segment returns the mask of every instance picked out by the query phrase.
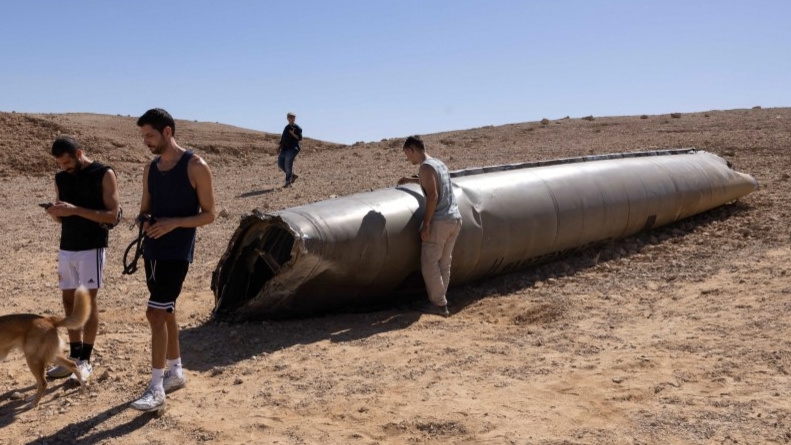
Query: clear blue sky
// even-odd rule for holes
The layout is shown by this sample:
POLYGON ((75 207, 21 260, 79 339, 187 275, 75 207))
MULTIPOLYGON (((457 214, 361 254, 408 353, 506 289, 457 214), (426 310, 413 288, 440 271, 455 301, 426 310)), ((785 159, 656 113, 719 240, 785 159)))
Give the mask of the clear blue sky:
POLYGON ((740 108, 791 106, 791 0, 712 1, 679 0, 401 1, 266 1, 200 0, 120 1, 0 0, 0 112, 87 112, 138 116, 151 107, 163 107, 178 119, 219 122, 278 134, 286 123, 285 112, 294 110, 306 136, 334 142, 347 143, 562 117, 638 115, 740 108))

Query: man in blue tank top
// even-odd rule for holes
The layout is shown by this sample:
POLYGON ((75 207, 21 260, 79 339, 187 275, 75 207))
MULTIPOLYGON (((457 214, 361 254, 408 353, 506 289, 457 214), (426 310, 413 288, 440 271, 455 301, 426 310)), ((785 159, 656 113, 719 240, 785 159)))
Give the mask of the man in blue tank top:
POLYGON ((154 411, 165 405, 165 394, 184 387, 187 383, 182 368, 176 314, 176 302, 193 257, 197 227, 212 223, 216 214, 212 174, 206 162, 194 153, 179 146, 175 139, 175 121, 168 112, 162 109, 151 109, 137 120, 145 144, 156 158, 145 167, 143 175, 143 191, 138 222, 142 225, 146 236, 144 242, 144 259, 147 285, 150 295, 145 315, 151 327, 152 369, 151 383, 140 398, 132 403, 132 408, 144 411, 154 411))
MULTIPOLYGON (((58 258, 59 287, 62 291, 62 301, 67 316, 72 312, 76 288, 82 285, 88 289, 91 302, 91 315, 82 330, 68 330, 70 353, 70 358, 76 362, 83 381, 87 380, 92 371, 91 356, 98 331, 99 319, 97 304, 97 294, 103 283, 104 264, 109 235, 109 228, 118 222, 120 209, 116 174, 109 166, 90 160, 76 140, 66 136, 55 139, 51 149, 51 154, 62 170, 55 175, 56 198, 53 204, 44 204, 47 212, 55 221, 61 224, 60 248, 58 258)), ((69 370, 61 366, 55 366, 47 371, 48 378, 61 378, 69 376, 76 380, 69 370)))
POLYGON ((445 316, 449 315, 446 295, 449 283, 453 247, 460 232, 462 223, 461 216, 452 187, 449 171, 445 164, 427 154, 424 143, 419 136, 411 136, 406 139, 403 149, 405 156, 414 165, 420 165, 418 178, 403 177, 398 181, 399 185, 410 183, 420 184, 426 199, 424 218, 420 229, 421 247, 421 268, 427 291, 431 304, 420 308, 424 312, 445 316))

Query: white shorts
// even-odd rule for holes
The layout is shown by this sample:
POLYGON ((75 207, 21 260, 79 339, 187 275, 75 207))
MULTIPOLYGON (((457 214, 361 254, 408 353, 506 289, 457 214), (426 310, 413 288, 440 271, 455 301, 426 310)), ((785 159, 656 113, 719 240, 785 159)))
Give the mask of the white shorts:
POLYGON ((82 285, 89 289, 97 289, 102 287, 104 263, 105 261, 105 248, 98 248, 81 251, 60 251, 58 259, 59 288, 63 290, 75 289, 82 285))

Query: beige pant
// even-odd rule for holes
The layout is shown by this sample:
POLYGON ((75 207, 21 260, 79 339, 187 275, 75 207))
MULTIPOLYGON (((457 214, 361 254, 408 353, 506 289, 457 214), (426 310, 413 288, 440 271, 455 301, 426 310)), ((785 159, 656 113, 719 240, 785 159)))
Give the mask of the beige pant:
POLYGON ((441 306, 447 305, 446 293, 448 288, 451 268, 452 252, 457 238, 460 232, 462 221, 458 220, 443 220, 433 221, 430 228, 429 241, 422 242, 421 259, 421 268, 429 299, 434 305, 441 306))

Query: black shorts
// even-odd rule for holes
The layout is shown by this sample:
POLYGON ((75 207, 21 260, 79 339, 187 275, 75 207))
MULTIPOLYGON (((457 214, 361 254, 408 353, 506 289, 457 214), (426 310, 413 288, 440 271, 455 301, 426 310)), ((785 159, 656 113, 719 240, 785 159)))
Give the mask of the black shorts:
POLYGON ((165 310, 171 313, 175 311, 175 304, 180 292, 189 268, 189 262, 180 260, 144 260, 146 275, 146 282, 150 293, 150 297, 148 303, 149 308, 165 310))

